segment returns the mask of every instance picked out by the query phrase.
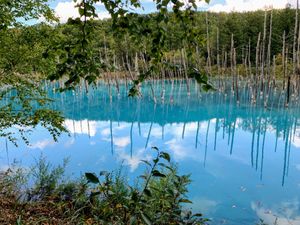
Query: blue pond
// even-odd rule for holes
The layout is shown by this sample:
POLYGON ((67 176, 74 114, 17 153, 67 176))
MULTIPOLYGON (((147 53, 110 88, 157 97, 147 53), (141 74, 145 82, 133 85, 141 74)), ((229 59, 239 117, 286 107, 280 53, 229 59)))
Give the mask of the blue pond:
POLYGON ((156 104, 153 100, 153 93, 149 83, 142 85, 143 98, 127 98, 128 88, 125 83, 121 83, 119 95, 115 86, 99 83, 97 88, 90 88, 88 95, 84 89, 62 93, 55 93, 49 87, 49 95, 56 100, 51 107, 62 111, 66 119, 65 124, 71 135, 63 134, 56 144, 45 130, 38 128, 30 135, 30 146, 21 143, 18 148, 9 143, 7 152, 4 139, 0 139, 0 166, 3 170, 16 159, 24 167, 31 166, 42 153, 54 165, 60 164, 64 158, 69 158, 66 175, 77 177, 88 171, 93 172, 116 169, 122 165, 128 177, 132 180, 143 170, 142 159, 151 159, 152 155, 151 146, 155 146, 164 151, 169 152, 173 160, 178 163, 180 174, 190 174, 193 181, 189 187, 189 196, 193 203, 187 206, 211 219, 211 224, 255 224, 260 218, 269 224, 300 224, 300 106, 283 107, 279 104, 282 100, 279 93, 274 93, 267 107, 249 105, 249 89, 240 90, 240 104, 236 103, 235 97, 229 89, 226 94, 217 92, 201 93, 196 83, 191 82, 191 94, 187 95, 185 82, 177 81, 172 82, 153 81, 152 87, 156 97, 156 104))

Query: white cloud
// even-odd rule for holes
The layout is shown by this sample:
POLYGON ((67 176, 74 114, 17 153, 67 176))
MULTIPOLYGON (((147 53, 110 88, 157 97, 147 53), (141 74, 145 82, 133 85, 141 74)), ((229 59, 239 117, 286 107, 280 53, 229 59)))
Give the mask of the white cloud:
POLYGON ((208 4, 203 0, 201 1, 197 1, 197 3, 196 3, 198 8, 208 8, 206 7, 210 5, 208 4))
POLYGON ((137 169, 140 163, 142 163, 141 159, 142 160, 146 160, 148 161, 152 158, 151 155, 148 154, 144 148, 143 148, 135 151, 135 152, 132 156, 124 151, 124 150, 119 149, 118 151, 117 149, 117 154, 120 160, 124 162, 124 163, 130 167, 130 171, 132 172, 137 169))
POLYGON ((259 206, 253 202, 251 203, 251 207, 256 213, 258 217, 258 218, 263 219, 264 223, 268 224, 289 225, 300 225, 300 215, 298 214, 299 206, 299 201, 297 199, 290 201, 286 202, 282 202, 278 205, 277 206, 272 208, 273 209, 266 208, 259 206))
MULTIPOLYGON (((77 0, 77 3, 72 1, 67 1, 63 2, 59 2, 55 8, 54 11, 55 11, 55 15, 59 18, 61 23, 65 23, 70 18, 74 18, 72 19, 79 17, 79 15, 78 8, 75 7, 78 2, 77 0)), ((98 19, 101 19, 110 18, 110 14, 108 12, 104 11, 99 11, 98 13, 97 11, 98 19)), ((95 3, 96 7, 98 6, 102 6, 104 4, 100 3, 95 3)))
POLYGON ((65 143, 64 146, 67 148, 71 147, 75 142, 75 138, 71 137, 73 138, 68 139, 65 143))
POLYGON ((82 120, 80 121, 75 121, 67 119, 66 119, 64 123, 65 126, 69 132, 75 134, 75 133, 80 134, 87 134, 91 136, 92 137, 96 135, 97 129, 100 125, 100 124, 95 121, 82 120))
POLYGON ((34 149, 38 149, 43 150, 45 147, 50 146, 55 144, 55 142, 51 139, 47 139, 39 141, 38 141, 34 143, 33 143, 28 147, 34 149))
MULTIPOLYGON (((199 9, 206 9, 208 6, 208 4, 203 0, 198 1, 200 0, 196 1, 196 4, 199 9)), ((190 0, 180 0, 180 3, 181 1, 184 5, 179 9, 183 10, 187 7, 192 6, 192 4, 188 1, 190 0)), ((171 1, 168 5, 168 8, 171 9, 174 5, 171 1)), ((151 0, 142 0, 145 2, 154 2, 151 0)))
POLYGON ((179 159, 183 159, 187 157, 188 155, 187 151, 186 146, 184 146, 180 145, 178 141, 176 141, 178 140, 174 138, 170 140, 166 142, 165 141, 165 145, 167 145, 171 152, 172 151, 174 155, 174 158, 179 159))
POLYGON ((92 146, 96 145, 96 142, 95 141, 91 141, 90 144, 92 146))
POLYGON ((123 148, 130 144, 130 137, 118 137, 120 138, 115 138, 114 141, 114 145, 118 147, 123 148))
POLYGON ((110 128, 106 128, 102 130, 101 133, 102 136, 109 136, 111 131, 110 132, 110 128))
MULTIPOLYGON (((174 125, 165 127, 165 133, 167 133, 171 134, 174 138, 178 139, 182 139, 183 132, 184 132, 184 136, 188 136, 193 134, 197 131, 198 123, 196 122, 189 122, 191 123, 186 123, 184 128, 184 123, 172 124, 174 125)), ((200 122, 199 125, 199 129, 206 129, 208 124, 207 122, 200 122)))
MULTIPOLYGON (((258 0, 260 1, 254 0, 225 0, 225 4, 215 4, 209 7, 208 10, 214 12, 227 12, 238 11, 236 12, 252 11, 273 7, 274 9, 278 9, 285 8, 288 3, 290 3, 290 1, 286 0, 258 0)), ((294 5, 292 1, 291 3, 293 5, 294 5)))
POLYGON ((65 2, 59 2, 55 8, 55 13, 58 18, 59 16, 60 22, 65 23, 69 18, 73 18, 79 17, 78 9, 76 8, 75 7, 76 3, 72 1, 70 1, 65 2))
POLYGON ((109 13, 106 11, 99 11, 101 12, 97 13, 98 17, 98 19, 103 20, 101 19, 106 19, 111 17, 109 13))
MULTIPOLYGON (((267 8, 272 7, 278 9, 285 8, 287 4, 291 4, 292 6, 296 6, 296 0, 237 0, 227 0, 223 3, 215 3, 217 4, 212 3, 208 4, 203 0, 197 1, 197 5, 201 10, 201 8, 206 9, 213 12, 229 12, 236 11, 240 12, 247 11, 253 11, 267 8)), ((71 1, 62 1, 64 2, 59 2, 55 8, 55 12, 56 16, 60 18, 60 22, 64 23, 67 22, 68 18, 75 18, 79 17, 78 9, 74 7, 77 3, 71 1)), ((97 10, 98 19, 103 19, 110 18, 110 14, 106 11, 101 10, 101 11, 97 10)), ((97 7, 103 7, 103 3, 99 2, 94 5, 97 7)), ((148 3, 153 2, 152 0, 142 0, 143 3, 148 3)), ((181 0, 185 5, 189 5, 188 0, 181 0)), ((173 6, 171 3, 169 7, 173 6)))
POLYGON ((198 211, 202 213, 208 215, 206 214, 211 214, 216 211, 217 206, 219 203, 217 201, 203 197, 196 197, 192 199, 193 205, 193 210, 198 212, 198 211))
POLYGON ((298 133, 294 136, 294 137, 291 142, 292 142, 292 146, 293 144, 296 148, 300 148, 300 140, 299 131, 298 128, 296 132, 298 133))
POLYGON ((142 0, 139 2, 144 3, 153 3, 153 0, 142 0))

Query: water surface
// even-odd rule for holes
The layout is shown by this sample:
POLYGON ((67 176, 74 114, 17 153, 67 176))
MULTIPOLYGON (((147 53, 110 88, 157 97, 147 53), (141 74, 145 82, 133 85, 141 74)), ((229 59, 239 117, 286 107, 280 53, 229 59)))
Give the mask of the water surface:
POLYGON ((249 94, 247 89, 240 91, 241 101, 237 105, 235 97, 230 90, 223 94, 216 92, 204 93, 199 91, 196 84, 192 83, 190 96, 186 92, 186 85, 180 81, 162 83, 157 81, 153 86, 156 97, 156 103, 154 103, 150 85, 145 83, 142 88, 143 98, 127 98, 126 84, 121 84, 119 95, 116 88, 100 83, 96 89, 90 88, 88 95, 84 89, 63 93, 55 93, 49 87, 49 95, 56 99, 52 107, 63 111, 66 118, 65 124, 71 135, 64 134, 56 144, 45 130, 39 128, 31 134, 31 146, 20 145, 17 149, 12 144, 8 144, 8 152, 5 147, 5 140, 1 140, 0 155, 0 167, 5 168, 16 159, 24 166, 31 166, 42 153, 54 165, 61 163, 64 158, 68 157, 70 161, 66 171, 69 176, 77 176, 88 171, 94 172, 115 169, 123 165, 125 171, 132 180, 144 169, 140 160, 152 158, 151 146, 155 146, 170 153, 173 160, 178 163, 180 173, 190 174, 193 181, 189 188, 189 196, 193 203, 190 207, 195 211, 200 212, 212 220, 212 224, 255 224, 261 217, 266 223, 289 224, 300 224, 300 142, 299 107, 293 104, 287 109, 278 104, 283 101, 279 93, 274 93, 272 101, 268 102, 268 107, 255 106, 249 105, 249 94))

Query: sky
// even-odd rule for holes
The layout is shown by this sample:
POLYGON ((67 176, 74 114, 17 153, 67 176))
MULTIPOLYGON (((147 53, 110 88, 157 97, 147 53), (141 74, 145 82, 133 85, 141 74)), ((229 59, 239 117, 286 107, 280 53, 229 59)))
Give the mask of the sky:
MULTIPOLYGON (((278 9, 285 8, 287 4, 291 4, 292 6, 296 6, 296 0, 213 0, 208 4, 203 0, 197 2, 198 10, 206 10, 214 12, 227 12, 236 11, 240 12, 247 11, 253 11, 272 7, 278 9)), ((60 22, 66 22, 69 17, 76 18, 78 15, 78 10, 74 7, 75 3, 71 0, 53 0, 50 5, 55 11, 56 15, 60 18, 60 22)), ((155 12, 155 6, 152 0, 141 0, 142 5, 145 9, 137 11, 143 13, 155 12)), ((109 18, 109 15, 102 4, 98 2, 97 7, 98 16, 100 19, 109 18)), ((183 0, 181 1, 187 1, 183 0)))

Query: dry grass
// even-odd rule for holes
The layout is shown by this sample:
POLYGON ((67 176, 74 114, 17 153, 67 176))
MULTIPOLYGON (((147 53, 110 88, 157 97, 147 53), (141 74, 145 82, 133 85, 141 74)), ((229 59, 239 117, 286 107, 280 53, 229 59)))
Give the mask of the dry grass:
POLYGON ((17 194, 13 193, 12 184, 7 183, 4 179, 5 175, 3 172, 0 176, 0 225, 31 224, 55 225, 66 224, 76 224, 71 222, 70 223, 70 218, 66 215, 65 211, 67 210, 67 201, 63 206, 53 200, 49 199, 47 201, 27 202, 22 202, 18 200, 17 194))

